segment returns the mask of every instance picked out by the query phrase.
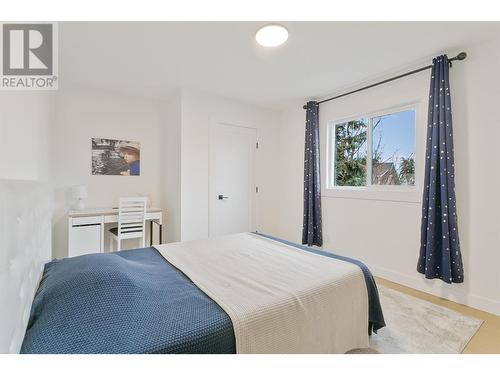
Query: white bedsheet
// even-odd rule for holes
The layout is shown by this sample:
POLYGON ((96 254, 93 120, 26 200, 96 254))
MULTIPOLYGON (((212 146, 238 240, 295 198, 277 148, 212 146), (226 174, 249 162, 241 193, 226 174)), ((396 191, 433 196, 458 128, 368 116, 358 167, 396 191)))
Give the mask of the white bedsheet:
POLYGON ((307 252, 251 233, 242 233, 210 239, 167 244, 155 246, 165 259, 184 273, 203 291, 223 308, 232 320, 236 341, 236 353, 344 353, 351 349, 368 347, 368 301, 365 281, 361 269, 354 264, 307 252))

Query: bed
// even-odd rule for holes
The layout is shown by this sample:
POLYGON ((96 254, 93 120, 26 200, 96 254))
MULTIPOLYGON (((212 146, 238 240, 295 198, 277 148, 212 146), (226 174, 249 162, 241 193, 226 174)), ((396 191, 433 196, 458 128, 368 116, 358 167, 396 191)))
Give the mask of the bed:
POLYGON ((368 268, 359 261, 299 245, 270 236, 250 233, 243 233, 208 240, 185 242, 105 254, 93 254, 53 261, 46 264, 41 282, 34 299, 21 353, 328 353, 338 353, 368 345, 368 335, 385 326, 375 282, 368 268))

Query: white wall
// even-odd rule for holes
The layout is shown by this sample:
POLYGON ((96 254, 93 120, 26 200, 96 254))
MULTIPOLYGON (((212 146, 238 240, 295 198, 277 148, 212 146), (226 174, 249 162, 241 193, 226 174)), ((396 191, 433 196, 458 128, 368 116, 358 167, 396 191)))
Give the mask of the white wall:
POLYGON ((52 120, 53 93, 41 92, 0 92, 0 146, 3 156, 0 161, 0 318, 1 325, 0 334, 0 353, 15 353, 19 351, 28 321, 31 304, 43 266, 51 257, 51 237, 52 193, 49 175, 49 127, 52 120))
MULTIPOLYGON (((136 97, 78 87, 59 90, 56 100, 56 115, 52 133, 54 182, 55 188, 55 211, 53 222, 54 257, 67 257, 67 212, 72 204, 70 191, 72 185, 87 185, 88 197, 85 202, 86 207, 109 207, 116 206, 120 197, 138 195, 144 195, 150 197, 152 206, 158 207, 164 203, 161 191, 163 175, 165 135, 162 128, 165 117, 165 103, 147 98, 136 97), (128 177, 118 176, 95 176, 91 174, 91 141, 92 137, 97 137, 137 141, 141 142, 141 175, 128 177)), ((124 246, 138 246, 132 243, 124 246)))
POLYGON ((116 204, 120 196, 146 194, 151 197, 153 205, 165 209, 164 242, 204 238, 208 238, 208 151, 210 120, 214 119, 256 128, 260 144, 257 162, 257 181, 259 188, 256 211, 257 228, 261 231, 275 234, 278 230, 277 169, 278 117, 277 113, 250 105, 212 95, 187 90, 179 91, 166 102, 102 92, 80 87, 59 90, 56 100, 56 116, 52 132, 54 181, 55 187, 55 212, 53 221, 54 257, 63 257, 67 255, 67 212, 71 205, 70 187, 74 185, 85 184, 88 189, 87 207, 108 207, 116 204), (92 137, 99 137, 141 141, 141 176, 128 178, 117 176, 91 176, 90 142, 92 137))
POLYGON ((209 162, 209 127, 211 121, 222 121, 243 126, 256 128, 259 141, 259 149, 257 155, 257 184, 260 190, 257 196, 256 219, 258 231, 269 233, 278 233, 278 194, 277 163, 278 125, 279 117, 275 112, 258 108, 254 106, 216 96, 184 90, 182 94, 182 113, 181 180, 181 240, 207 238, 209 234, 208 230, 209 204, 208 198, 209 180, 208 166, 209 162))
POLYGON ((163 126, 164 138, 163 152, 164 150, 164 176, 162 189, 162 193, 164 204, 166 210, 165 233, 164 242, 178 242, 181 238, 181 138, 182 116, 182 99, 180 91, 170 98, 166 107, 166 114, 163 126))
MULTIPOLYGON (((369 197, 359 193, 332 193, 325 190, 323 181, 322 201, 324 248, 365 261, 375 275, 500 315, 500 253, 497 248, 500 241, 499 197, 500 185, 497 148, 500 130, 496 108, 500 102, 499 83, 500 44, 497 39, 480 44, 461 48, 469 53, 466 61, 455 63, 451 71, 451 81, 455 144, 456 186, 460 236, 466 282, 449 286, 438 280, 427 280, 415 271, 420 243, 421 183, 416 193, 391 198, 391 194, 381 194, 369 197)), ((328 121, 383 109, 410 102, 420 102, 420 109, 416 119, 419 132, 417 160, 423 166, 424 143, 429 77, 428 71, 398 81, 321 105, 320 110, 320 127, 322 175, 325 176, 326 125, 328 121)), ((301 109, 305 99, 282 112, 280 138, 280 236, 297 242, 301 241, 304 132, 305 112, 301 109)))
POLYGON ((54 93, 46 92, 2 91, 0 95, 0 149, 3 155, 0 159, 0 178, 20 180, 47 180, 49 172, 49 158, 50 150, 48 146, 50 121, 53 114, 54 93))

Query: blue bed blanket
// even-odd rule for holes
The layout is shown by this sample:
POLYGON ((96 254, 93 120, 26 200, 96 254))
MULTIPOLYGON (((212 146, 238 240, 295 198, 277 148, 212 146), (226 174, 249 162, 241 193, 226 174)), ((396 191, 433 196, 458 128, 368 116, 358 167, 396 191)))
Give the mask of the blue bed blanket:
MULTIPOLYGON (((236 349, 232 322, 223 309, 193 284, 184 274, 169 263, 153 247, 105 254, 92 254, 52 261, 46 264, 42 280, 34 299, 21 353, 235 353, 236 349)), ((369 298, 369 332, 385 326, 375 283, 369 270, 360 262, 326 252, 308 248, 269 236, 275 240, 323 255, 355 263, 363 270, 369 298)))
POLYGON ((53 261, 46 264, 43 277, 33 303, 27 330, 20 353, 235 353, 235 339, 231 320, 221 307, 202 292, 181 272, 168 263, 153 247, 105 254, 93 254, 53 261))

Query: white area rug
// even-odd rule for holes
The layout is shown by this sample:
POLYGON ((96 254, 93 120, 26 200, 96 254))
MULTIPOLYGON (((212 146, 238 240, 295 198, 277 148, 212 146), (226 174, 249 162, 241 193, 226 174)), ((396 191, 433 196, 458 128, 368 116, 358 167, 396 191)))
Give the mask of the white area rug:
POLYGON ((380 330, 378 334, 372 334, 369 349, 355 350, 349 353, 363 354, 376 353, 387 354, 391 353, 412 354, 430 353, 443 354, 454 354, 461 353, 467 344, 480 327, 483 321, 411 296, 383 286, 378 286, 386 326, 380 330))

